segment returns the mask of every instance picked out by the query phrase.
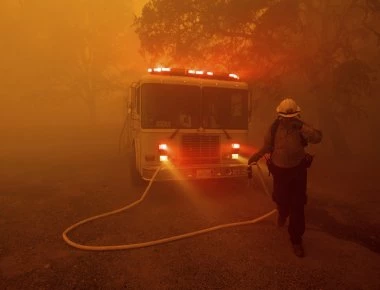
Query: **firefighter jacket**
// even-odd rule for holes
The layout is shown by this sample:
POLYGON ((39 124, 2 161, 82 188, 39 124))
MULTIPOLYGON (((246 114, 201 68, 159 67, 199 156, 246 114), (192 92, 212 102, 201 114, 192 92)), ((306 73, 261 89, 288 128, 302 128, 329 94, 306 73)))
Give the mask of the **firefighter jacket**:
POLYGON ((274 133, 271 125, 264 139, 264 144, 262 148, 250 158, 250 162, 256 162, 267 153, 271 153, 271 162, 275 165, 282 168, 291 168, 297 166, 304 160, 306 153, 303 139, 307 141, 307 143, 316 144, 322 141, 322 131, 313 128, 312 126, 302 122, 298 119, 294 118, 280 118, 279 123, 274 133))

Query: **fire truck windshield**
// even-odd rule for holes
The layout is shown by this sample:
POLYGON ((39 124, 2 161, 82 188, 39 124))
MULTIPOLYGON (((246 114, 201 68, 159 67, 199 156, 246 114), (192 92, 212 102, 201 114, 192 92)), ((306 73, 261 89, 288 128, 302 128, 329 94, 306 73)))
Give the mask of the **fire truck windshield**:
POLYGON ((248 90, 217 87, 203 87, 202 104, 202 114, 203 128, 224 129, 248 129, 248 90))
POLYGON ((200 127, 212 129, 248 129, 248 90, 217 87, 203 87, 203 89, 197 86, 185 85, 152 83, 154 84, 143 84, 141 88, 142 122, 142 128, 150 128, 148 129, 161 128, 175 129, 190 128, 195 129, 200 127))
POLYGON ((142 87, 141 97, 142 103, 142 128, 169 128, 173 129, 180 128, 200 128, 200 122, 201 90, 201 88, 197 86, 170 84, 161 84, 156 83, 152 84, 143 84, 142 87))

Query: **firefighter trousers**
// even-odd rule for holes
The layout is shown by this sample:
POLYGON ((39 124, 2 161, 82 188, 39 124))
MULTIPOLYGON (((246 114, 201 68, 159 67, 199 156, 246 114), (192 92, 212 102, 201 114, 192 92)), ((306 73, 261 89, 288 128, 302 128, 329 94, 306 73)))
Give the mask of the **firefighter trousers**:
POLYGON ((302 244, 302 237, 305 231, 305 222, 304 207, 307 202, 307 196, 306 192, 307 184, 307 168, 302 164, 292 168, 282 168, 272 165, 273 167, 271 171, 273 175, 273 200, 277 205, 279 215, 279 219, 285 220, 285 219, 289 218, 288 232, 289 232, 291 242, 294 244, 302 244))

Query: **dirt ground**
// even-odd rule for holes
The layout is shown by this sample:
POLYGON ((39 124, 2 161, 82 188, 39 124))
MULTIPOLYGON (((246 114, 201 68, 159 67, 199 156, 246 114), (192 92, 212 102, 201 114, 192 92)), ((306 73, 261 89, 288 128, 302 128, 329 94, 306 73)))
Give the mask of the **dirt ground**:
MULTIPOLYGON (((118 128, 84 131, 80 129, 57 131, 34 128, 19 134, 8 133, 2 145, 0 175, 0 289, 256 289, 380 289, 380 212, 377 207, 380 203, 379 169, 378 160, 353 158, 337 161, 327 156, 319 155, 309 173, 309 201, 306 211, 308 227, 305 237, 307 257, 302 260, 294 257, 288 245, 286 228, 279 232, 274 226, 274 216, 254 226, 227 230, 161 246, 126 252, 86 252, 71 248, 63 242, 61 235, 66 227, 84 218, 120 207, 138 198, 145 187, 132 187, 128 179, 126 159, 118 154, 118 128)), ((186 232, 222 223, 247 219, 261 215, 273 209, 273 205, 256 183, 253 194, 243 181, 232 183, 201 183, 193 186, 193 195, 179 185, 155 185, 146 203, 129 212, 86 225, 69 235, 75 240, 89 244, 118 244, 148 240, 186 232)))

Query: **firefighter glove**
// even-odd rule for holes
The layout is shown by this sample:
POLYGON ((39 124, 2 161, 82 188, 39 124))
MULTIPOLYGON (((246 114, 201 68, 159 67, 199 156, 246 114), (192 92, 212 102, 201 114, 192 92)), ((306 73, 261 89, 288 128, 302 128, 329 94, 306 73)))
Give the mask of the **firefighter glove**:
POLYGON ((249 158, 248 163, 249 166, 250 164, 255 163, 259 160, 259 156, 256 155, 258 154, 254 154, 249 158))

